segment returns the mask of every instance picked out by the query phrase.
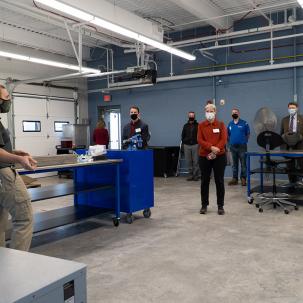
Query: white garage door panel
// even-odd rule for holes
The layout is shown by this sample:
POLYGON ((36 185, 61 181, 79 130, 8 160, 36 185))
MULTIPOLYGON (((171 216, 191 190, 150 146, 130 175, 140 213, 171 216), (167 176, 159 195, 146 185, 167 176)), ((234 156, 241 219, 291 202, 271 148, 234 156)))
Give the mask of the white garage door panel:
POLYGON ((45 138, 47 136, 48 132, 48 125, 46 117, 33 116, 29 116, 21 115, 19 116, 15 116, 15 134, 16 138, 23 137, 41 137, 45 138), (26 120, 39 121, 41 122, 41 131, 39 132, 23 132, 23 121, 28 121, 26 120))
POLYGON ((18 138, 18 140, 16 140, 16 149, 18 150, 22 150, 27 152, 34 156, 37 156, 48 155, 49 151, 49 149, 48 145, 44 144, 41 144, 41 138, 37 137, 26 137, 28 138, 22 137, 24 138, 18 138))
POLYGON ((60 117, 63 115, 72 118, 73 120, 75 115, 74 110, 75 112, 74 106, 74 102, 64 101, 57 101, 51 100, 48 104, 48 112, 50 117, 60 117))
POLYGON ((37 115, 38 116, 45 115, 46 117, 46 100, 44 99, 32 99, 24 97, 15 97, 13 103, 14 101, 14 111, 15 115, 21 114, 22 115, 26 115, 33 116, 37 115))

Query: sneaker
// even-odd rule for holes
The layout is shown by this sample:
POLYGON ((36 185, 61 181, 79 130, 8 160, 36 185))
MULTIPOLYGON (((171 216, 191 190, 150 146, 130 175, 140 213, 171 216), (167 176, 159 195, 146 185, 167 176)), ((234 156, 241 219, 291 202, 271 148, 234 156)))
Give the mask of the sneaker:
POLYGON ((238 184, 238 180, 234 178, 232 180, 228 182, 229 187, 230 186, 237 185, 238 184))
POLYGON ((241 184, 242 186, 246 186, 246 179, 245 178, 241 178, 241 184))
POLYGON ((188 179, 187 177, 187 181, 193 181, 194 178, 193 177, 189 177, 188 179))
POLYGON ((193 177, 193 179, 191 180, 195 181, 199 181, 200 178, 198 177, 193 177))
POLYGON ((225 213, 223 206, 222 208, 218 208, 218 215, 224 215, 225 213))
POLYGON ((207 212, 207 207, 201 207, 200 212, 200 214, 206 214, 207 212))

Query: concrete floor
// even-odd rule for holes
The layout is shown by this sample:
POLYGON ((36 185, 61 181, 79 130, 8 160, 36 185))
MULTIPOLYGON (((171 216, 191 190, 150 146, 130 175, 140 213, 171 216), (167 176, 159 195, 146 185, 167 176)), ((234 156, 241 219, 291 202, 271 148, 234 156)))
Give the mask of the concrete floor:
MULTIPOLYGON (((199 215, 200 203, 199 182, 188 182, 182 177, 166 179, 162 178, 155 179, 155 207, 152 211, 152 218, 145 220, 140 212, 132 226, 125 223, 115 228, 109 220, 95 218, 84 223, 98 223, 97 228, 87 230, 81 229, 79 234, 70 236, 44 245, 34 247, 31 252, 82 262, 88 265, 87 289, 89 303, 138 302, 165 302, 246 303, 297 303, 303 301, 303 239, 302 235, 303 209, 286 214, 278 210, 269 210, 260 215, 254 206, 248 205, 246 201, 245 188, 239 186, 226 188, 226 216, 218 216, 216 212, 215 197, 215 187, 211 185, 210 209, 207 215, 199 215)), ((66 197, 34 205, 36 211, 60 204, 72 204, 72 197, 66 197)), ((49 233, 38 236, 47 239, 49 233)))

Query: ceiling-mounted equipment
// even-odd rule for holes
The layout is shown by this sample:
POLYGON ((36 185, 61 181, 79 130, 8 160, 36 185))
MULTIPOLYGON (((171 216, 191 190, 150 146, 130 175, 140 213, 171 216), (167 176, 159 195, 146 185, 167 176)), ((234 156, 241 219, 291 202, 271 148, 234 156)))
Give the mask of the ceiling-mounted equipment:
POLYGON ((135 66, 133 67, 129 67, 126 69, 126 73, 132 75, 130 76, 134 79, 143 79, 143 80, 154 84, 156 83, 157 75, 157 70, 151 69, 146 66, 135 66))
MULTIPOLYGON (((98 17, 86 12, 82 9, 77 8, 68 4, 63 3, 62 1, 52 0, 34 0, 37 2, 68 15, 90 24, 97 26, 115 33, 151 46, 170 53, 188 60, 194 60, 197 58, 190 54, 161 42, 136 32, 125 27, 106 20, 103 18, 98 17)), ((82 4, 76 1, 78 6, 81 6, 85 7, 86 2, 82 2, 82 4)))
POLYGON ((85 73, 97 73, 101 72, 97 69, 83 67, 82 66, 81 71, 79 66, 66 63, 38 58, 30 56, 17 54, 9 52, 1 51, 0 52, 0 57, 19 60, 24 61, 40 64, 50 66, 77 71, 85 73))

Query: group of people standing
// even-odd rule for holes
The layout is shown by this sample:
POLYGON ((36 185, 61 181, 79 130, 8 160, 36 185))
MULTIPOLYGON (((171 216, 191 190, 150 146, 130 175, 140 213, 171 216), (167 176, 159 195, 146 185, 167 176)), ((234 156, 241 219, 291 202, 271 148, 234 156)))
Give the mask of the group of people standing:
POLYGON ((209 186, 212 170, 214 173, 214 178, 216 186, 218 213, 220 215, 224 215, 224 198, 225 194, 224 177, 225 168, 227 163, 226 151, 229 146, 233 160, 233 178, 228 185, 238 185, 239 161, 241 164, 241 170, 240 177, 242 186, 246 186, 246 158, 245 153, 247 150, 247 143, 250 135, 250 131, 248 123, 240 118, 240 110, 235 108, 232 111, 232 119, 226 128, 225 123, 216 119, 216 105, 209 103, 205 106, 205 120, 199 123, 196 121, 194 112, 188 112, 188 121, 184 126, 182 132, 182 143, 184 147, 184 152, 188 167, 189 173, 188 181, 197 181, 201 178, 201 205, 200 214, 206 214, 209 203, 209 186))

